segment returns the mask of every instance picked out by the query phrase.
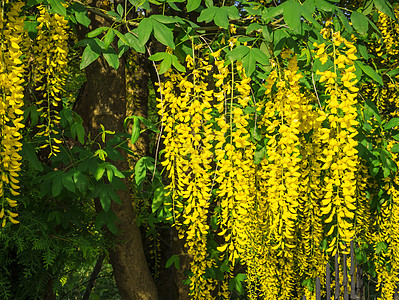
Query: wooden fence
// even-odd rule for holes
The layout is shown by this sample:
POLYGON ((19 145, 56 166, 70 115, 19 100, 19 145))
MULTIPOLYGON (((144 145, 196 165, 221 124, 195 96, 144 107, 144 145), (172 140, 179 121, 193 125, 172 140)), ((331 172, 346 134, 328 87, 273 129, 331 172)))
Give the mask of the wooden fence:
MULTIPOLYGON (((348 300, 375 300, 369 297, 366 299, 364 294, 363 287, 362 269, 357 265, 354 253, 354 245, 352 240, 350 247, 350 260, 351 264, 349 270, 349 275, 348 272, 348 268, 344 266, 341 275, 339 271, 335 273, 335 286, 331 288, 331 270, 329 262, 326 267, 326 284, 325 288, 326 290, 325 297, 322 297, 320 279, 319 277, 316 278, 315 287, 316 296, 316 300, 326 299, 327 300, 337 300, 341 299, 348 300), (348 275, 351 278, 350 283, 350 294, 349 291, 349 284, 348 275), (342 287, 341 284, 341 280, 340 276, 342 276, 342 287), (343 295, 341 295, 342 289, 343 291, 343 295)), ((335 256, 335 263, 334 270, 340 270, 339 266, 338 253, 335 256)), ((342 265, 347 267, 347 255, 343 254, 342 265)), ((306 296, 303 296, 303 300, 306 300, 306 296)))

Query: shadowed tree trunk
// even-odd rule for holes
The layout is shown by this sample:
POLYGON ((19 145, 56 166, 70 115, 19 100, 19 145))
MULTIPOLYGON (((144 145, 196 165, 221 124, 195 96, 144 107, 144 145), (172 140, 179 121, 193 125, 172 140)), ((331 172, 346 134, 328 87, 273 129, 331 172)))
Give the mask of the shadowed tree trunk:
MULTIPOLYGON (((109 249, 110 253, 110 259, 113 269, 116 282, 122 299, 130 300, 141 299, 158 299, 157 290, 153 279, 148 268, 143 248, 140 232, 135 220, 136 216, 129 191, 119 190, 118 194, 123 204, 112 203, 111 208, 119 220, 117 226, 119 231, 115 247, 109 249)), ((126 115, 126 95, 125 66, 122 59, 118 70, 112 69, 102 56, 85 69, 87 80, 84 90, 75 108, 76 112, 80 114, 91 137, 97 136, 101 123, 108 130, 119 132, 124 132, 123 122, 126 115)), ((83 28, 78 28, 79 39, 83 39, 86 33, 100 26, 111 26, 102 17, 91 15, 92 22, 89 29, 83 28)), ((115 162, 115 166, 122 171, 128 169, 127 161, 115 162)), ((90 6, 100 5, 102 1, 91 1, 90 6)))

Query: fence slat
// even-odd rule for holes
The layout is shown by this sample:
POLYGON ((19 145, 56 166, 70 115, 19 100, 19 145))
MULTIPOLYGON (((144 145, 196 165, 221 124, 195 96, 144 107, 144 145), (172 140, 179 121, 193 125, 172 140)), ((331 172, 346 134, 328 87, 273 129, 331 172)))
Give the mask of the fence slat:
POLYGON ((347 255, 345 254, 343 254, 343 278, 344 296, 344 300, 349 300, 348 285, 347 267, 347 255))
POLYGON ((354 253, 354 243, 353 239, 350 243, 350 252, 351 264, 350 268, 351 286, 351 292, 350 296, 351 300, 357 300, 356 291, 356 280, 355 273, 356 259, 354 253))
POLYGON ((335 295, 334 299, 337 300, 339 300, 340 296, 340 282, 339 271, 338 254, 338 250, 337 253, 335 255, 335 295))
POLYGON ((331 274, 330 265, 331 264, 327 263, 326 270, 326 294, 327 298, 325 299, 330 300, 331 298, 331 285, 330 287, 331 279, 331 274))
POLYGON ((316 300, 321 300, 321 293, 320 278, 318 277, 316 277, 316 300))

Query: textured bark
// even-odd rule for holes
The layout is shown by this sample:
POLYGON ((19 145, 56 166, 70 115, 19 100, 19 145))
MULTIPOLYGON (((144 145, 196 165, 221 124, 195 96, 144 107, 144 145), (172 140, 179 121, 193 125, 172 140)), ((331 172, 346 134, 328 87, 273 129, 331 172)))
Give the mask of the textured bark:
MULTIPOLYGON (((130 193, 129 191, 119 190, 118 194, 122 202, 121 205, 114 202, 110 205, 119 220, 117 225, 119 232, 116 246, 110 249, 110 259, 113 269, 116 282, 122 299, 130 300, 143 299, 158 299, 157 290, 153 279, 148 268, 143 248, 140 231, 135 220, 135 213, 130 193)), ((117 71, 109 67, 104 58, 100 58, 85 69, 87 78, 86 86, 75 108, 76 112, 80 114, 89 133, 93 138, 98 133, 101 123, 108 130, 119 132, 124 132, 123 122, 126 115, 126 87, 124 61, 120 60, 120 66, 117 71)), ((90 15, 92 22, 89 30, 102 26, 111 26, 102 17, 90 15)), ((117 168, 121 170, 128 169, 127 161, 114 163, 117 168)), ((78 28, 79 39, 83 39, 88 30, 84 28, 78 28)), ((97 1, 99 6, 102 1, 97 1)), ((90 5, 96 5, 93 1, 90 5)))

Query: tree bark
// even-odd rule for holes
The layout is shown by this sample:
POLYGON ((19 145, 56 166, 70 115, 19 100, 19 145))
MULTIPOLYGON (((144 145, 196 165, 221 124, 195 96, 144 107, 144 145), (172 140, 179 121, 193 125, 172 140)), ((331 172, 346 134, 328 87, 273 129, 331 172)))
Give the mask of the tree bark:
MULTIPOLYGON (((158 299, 156 287, 147 265, 143 248, 140 231, 135 220, 136 216, 129 190, 119 190, 118 194, 123 204, 112 203, 111 207, 119 221, 117 225, 119 232, 116 238, 118 242, 115 246, 109 249, 111 263, 113 267, 114 275, 121 297, 126 300, 147 299, 158 299)), ((112 69, 102 56, 85 69, 87 80, 85 88, 76 106, 75 111, 80 114, 91 137, 96 137, 101 124, 108 130, 119 132, 124 132, 123 122, 126 116, 126 95, 125 66, 122 58, 118 70, 112 69)), ((89 29, 79 27, 78 32, 79 39, 83 39, 86 33, 100 26, 111 26, 102 17, 91 15, 92 22, 89 29)), ((113 163, 120 170, 128 169, 127 161, 113 163)), ((90 5, 101 5, 101 1, 93 1, 90 5)))

